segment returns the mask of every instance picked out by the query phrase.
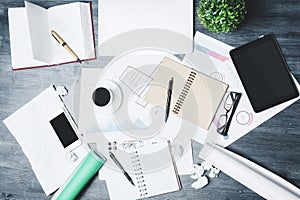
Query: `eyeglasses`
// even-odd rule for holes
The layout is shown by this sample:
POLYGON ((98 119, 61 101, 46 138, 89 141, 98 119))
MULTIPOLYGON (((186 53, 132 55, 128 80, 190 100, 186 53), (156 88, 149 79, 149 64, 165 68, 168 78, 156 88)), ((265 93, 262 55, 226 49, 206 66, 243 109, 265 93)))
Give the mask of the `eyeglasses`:
POLYGON ((237 92, 229 92, 227 96, 226 97, 223 107, 225 109, 226 113, 222 115, 221 114, 218 121, 217 132, 220 134, 224 136, 227 136, 228 131, 232 120, 233 116, 238 104, 242 94, 237 92), (231 112, 229 116, 229 114, 230 110, 231 112))

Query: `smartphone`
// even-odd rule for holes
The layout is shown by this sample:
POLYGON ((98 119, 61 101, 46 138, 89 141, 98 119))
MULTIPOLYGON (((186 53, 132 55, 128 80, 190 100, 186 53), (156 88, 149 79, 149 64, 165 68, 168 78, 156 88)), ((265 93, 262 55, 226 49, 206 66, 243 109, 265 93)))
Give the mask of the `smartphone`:
POLYGON ((81 140, 78 138, 77 133, 77 128, 72 118, 68 112, 68 111, 63 108, 61 108, 55 113, 53 113, 53 115, 50 119, 49 121, 54 132, 56 134, 65 150, 69 152, 73 150, 80 145, 81 145, 81 140))

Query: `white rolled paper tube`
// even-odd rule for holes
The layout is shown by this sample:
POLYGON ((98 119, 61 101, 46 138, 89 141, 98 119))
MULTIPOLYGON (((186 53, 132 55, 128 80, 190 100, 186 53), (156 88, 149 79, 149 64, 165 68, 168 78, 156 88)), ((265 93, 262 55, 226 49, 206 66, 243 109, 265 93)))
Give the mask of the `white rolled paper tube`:
POLYGON ((279 200, 285 199, 294 200, 300 200, 300 190, 296 187, 290 183, 278 176, 264 168, 234 153, 219 146, 206 143, 200 152, 199 155, 200 158, 205 160, 221 170, 222 171, 261 196, 266 199, 279 200))

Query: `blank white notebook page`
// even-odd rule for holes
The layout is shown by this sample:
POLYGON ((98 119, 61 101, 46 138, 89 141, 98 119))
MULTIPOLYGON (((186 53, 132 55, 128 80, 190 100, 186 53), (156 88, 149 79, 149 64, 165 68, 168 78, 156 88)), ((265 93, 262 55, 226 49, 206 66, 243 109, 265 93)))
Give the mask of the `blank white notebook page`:
MULTIPOLYGON (((135 186, 132 185, 121 172, 119 169, 111 170, 106 176, 106 180, 107 186, 111 199, 138 199, 176 191, 181 190, 181 184, 175 169, 176 165, 173 165, 172 160, 171 154, 167 146, 167 142, 163 143, 151 144, 142 147, 138 147, 134 149, 131 153, 129 157, 125 159, 119 155, 122 154, 115 154, 119 159, 119 160, 124 166, 135 184, 135 186)), ((109 158, 107 162, 111 162, 109 158)))
POLYGON ((48 63, 32 59, 33 55, 31 43, 30 38, 29 28, 28 26, 26 10, 25 8, 9 8, 8 11, 9 26, 10 40, 10 45, 12 65, 13 68, 22 68, 36 66, 46 65, 48 63))
MULTIPOLYGON (((72 49, 76 53, 80 59, 87 59, 95 57, 94 52, 94 48, 92 26, 90 8, 90 3, 81 3, 77 2, 53 7, 48 9, 49 23, 49 29, 57 32, 72 49)), ((60 63, 64 62, 67 60, 71 61, 75 59, 51 36, 50 40, 51 42, 51 53, 53 56, 53 61, 60 63)))

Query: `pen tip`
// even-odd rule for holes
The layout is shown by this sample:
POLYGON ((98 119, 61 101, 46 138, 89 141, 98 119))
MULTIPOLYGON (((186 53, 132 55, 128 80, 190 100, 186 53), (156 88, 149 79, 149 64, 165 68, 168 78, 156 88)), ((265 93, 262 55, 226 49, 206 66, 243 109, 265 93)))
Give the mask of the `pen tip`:
POLYGON ((82 64, 82 62, 78 57, 77 61, 81 64, 82 64))
POLYGON ((130 181, 133 186, 135 186, 134 182, 132 180, 130 181))

